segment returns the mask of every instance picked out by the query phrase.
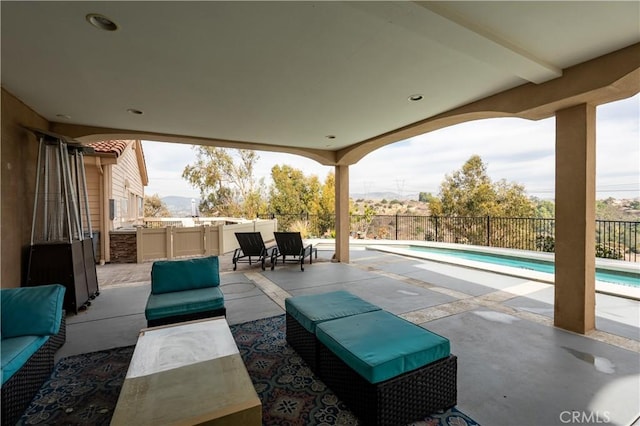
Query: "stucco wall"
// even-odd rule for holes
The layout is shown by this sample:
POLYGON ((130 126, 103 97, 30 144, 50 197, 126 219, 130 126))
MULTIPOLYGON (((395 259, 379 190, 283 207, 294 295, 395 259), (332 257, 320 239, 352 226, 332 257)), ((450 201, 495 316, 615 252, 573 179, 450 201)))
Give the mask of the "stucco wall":
POLYGON ((1 175, 0 196, 1 200, 0 233, 1 237, 0 252, 1 288, 19 287, 25 279, 24 273, 27 252, 30 242, 31 224, 35 184, 38 146, 36 138, 20 126, 24 126, 42 129, 49 129, 49 123, 8 92, 2 89, 1 98, 1 175))

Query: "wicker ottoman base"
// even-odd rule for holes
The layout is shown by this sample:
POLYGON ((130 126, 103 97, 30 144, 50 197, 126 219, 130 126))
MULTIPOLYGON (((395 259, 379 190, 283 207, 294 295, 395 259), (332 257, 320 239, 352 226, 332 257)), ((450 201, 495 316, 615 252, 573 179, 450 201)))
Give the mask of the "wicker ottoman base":
POLYGON ((306 330, 293 316, 286 312, 286 338, 287 342, 309 366, 314 373, 317 373, 317 365, 316 356, 319 343, 315 335, 306 330))
POLYGON ((55 343, 50 339, 27 360, 27 361, 2 387, 1 404, 2 426, 15 425, 21 416, 28 407, 31 401, 45 381, 49 378, 54 366, 54 351, 55 343))
POLYGON ((444 410, 455 406, 457 402, 457 357, 453 355, 380 383, 372 384, 349 367, 328 348, 319 341, 318 348, 317 368, 322 379, 360 420, 365 425, 403 425, 423 418, 440 410, 444 410))
POLYGON ((221 316, 226 316, 226 308, 224 307, 219 309, 188 314, 171 316, 162 318, 147 320, 147 327, 153 327, 172 324, 182 322, 197 320, 216 317, 221 316))

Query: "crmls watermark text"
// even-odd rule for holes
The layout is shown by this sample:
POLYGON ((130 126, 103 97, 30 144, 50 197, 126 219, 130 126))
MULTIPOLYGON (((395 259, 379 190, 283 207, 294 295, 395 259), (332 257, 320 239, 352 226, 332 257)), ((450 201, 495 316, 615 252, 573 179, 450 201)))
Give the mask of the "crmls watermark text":
POLYGON ((567 424, 583 424, 587 423, 592 424, 603 424, 610 423, 611 420, 609 411, 589 411, 591 412, 583 411, 562 411, 559 417, 561 422, 567 424))

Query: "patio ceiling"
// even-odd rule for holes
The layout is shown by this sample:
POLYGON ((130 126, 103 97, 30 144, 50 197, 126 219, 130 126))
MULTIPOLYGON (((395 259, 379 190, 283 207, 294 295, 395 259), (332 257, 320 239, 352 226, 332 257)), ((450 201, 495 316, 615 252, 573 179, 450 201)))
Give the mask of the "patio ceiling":
POLYGON ((640 2, 182 2, 1 2, 2 34, 2 86, 53 124, 52 129, 77 133, 110 133, 113 138, 139 132, 140 138, 297 152, 301 150, 322 152, 321 158, 329 165, 337 152, 386 134, 385 144, 406 136, 396 130, 527 83, 538 85, 562 76, 565 69, 640 42, 640 2), (119 26, 112 33, 93 28, 85 18, 90 12, 106 16, 119 26), (411 102, 408 97, 418 94, 424 99, 411 102), (128 109, 140 110, 143 114, 132 114, 128 109))

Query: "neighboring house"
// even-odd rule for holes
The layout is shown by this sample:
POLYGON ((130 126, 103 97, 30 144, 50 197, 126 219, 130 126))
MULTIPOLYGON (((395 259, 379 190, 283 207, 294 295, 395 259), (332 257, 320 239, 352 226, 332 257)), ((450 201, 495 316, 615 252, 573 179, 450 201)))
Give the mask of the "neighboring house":
POLYGON ((134 227, 135 225, 143 223, 144 207, 144 186, 148 185, 148 177, 141 140, 110 140, 84 144, 95 149, 95 154, 86 154, 84 159, 89 206, 93 231, 98 231, 98 248, 95 259, 101 263, 110 262, 110 231, 134 227))

